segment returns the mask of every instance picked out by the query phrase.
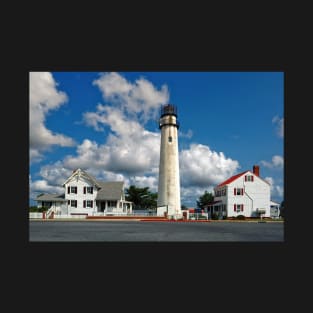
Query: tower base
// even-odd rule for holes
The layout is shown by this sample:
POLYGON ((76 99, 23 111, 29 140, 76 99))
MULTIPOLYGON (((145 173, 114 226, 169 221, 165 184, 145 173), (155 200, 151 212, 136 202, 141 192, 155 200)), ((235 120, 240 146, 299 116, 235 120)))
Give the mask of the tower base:
POLYGON ((157 216, 161 216, 163 217, 167 215, 167 206, 160 206, 162 207, 157 207, 157 216))
POLYGON ((183 215, 178 213, 179 214, 168 215, 168 217, 167 215, 168 219, 179 220, 183 219, 183 215))

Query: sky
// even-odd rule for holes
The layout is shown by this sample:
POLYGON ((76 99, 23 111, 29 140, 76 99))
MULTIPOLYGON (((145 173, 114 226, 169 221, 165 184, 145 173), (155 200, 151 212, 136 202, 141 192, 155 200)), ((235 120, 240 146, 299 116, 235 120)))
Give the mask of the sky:
POLYGON ((160 145, 160 133, 158 123, 161 106, 169 103, 177 106, 180 125, 178 137, 181 196, 181 204, 190 207, 196 207, 196 202, 205 191, 212 192, 214 187, 230 177, 246 170, 252 170, 253 165, 260 165, 260 177, 266 180, 271 184, 271 200, 281 203, 284 198, 284 72, 29 72, 29 205, 35 205, 35 197, 41 193, 65 193, 62 185, 75 169, 80 168, 102 181, 124 181, 127 189, 131 184, 140 187, 149 187, 152 192, 157 192, 160 145))

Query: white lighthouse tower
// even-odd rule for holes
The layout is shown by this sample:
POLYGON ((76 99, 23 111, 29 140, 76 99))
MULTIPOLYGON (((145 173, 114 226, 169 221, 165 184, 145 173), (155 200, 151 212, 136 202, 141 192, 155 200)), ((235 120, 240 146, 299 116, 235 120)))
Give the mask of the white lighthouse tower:
POLYGON ((161 140, 160 153, 159 174, 158 193, 157 206, 157 215, 163 216, 166 211, 168 218, 178 219, 182 218, 180 191, 179 159, 178 156, 178 133, 179 123, 177 119, 177 107, 170 104, 168 104, 161 107, 161 114, 159 122, 159 127, 161 130, 161 140))

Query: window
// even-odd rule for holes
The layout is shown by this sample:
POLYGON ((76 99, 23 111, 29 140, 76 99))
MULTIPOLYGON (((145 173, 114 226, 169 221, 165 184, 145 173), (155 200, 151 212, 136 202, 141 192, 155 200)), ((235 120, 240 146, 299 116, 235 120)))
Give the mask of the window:
POLYGON ((246 175, 245 177, 245 181, 252 181, 253 183, 254 180, 254 176, 252 175, 246 175))
POLYGON ((108 207, 111 208, 118 206, 117 205, 117 201, 108 201, 108 207))
POLYGON ((73 207, 77 208, 77 200, 71 200, 71 207, 73 207))
POLYGON ((242 188, 234 188, 234 195, 243 195, 244 191, 244 189, 242 188))
POLYGON ((75 186, 70 186, 72 187, 68 187, 68 193, 73 193, 77 194, 77 187, 75 186))
POLYGON ((91 200, 83 200, 83 208, 87 208, 85 207, 89 208, 93 208, 93 201, 91 200))
POLYGON ((234 204, 234 212, 242 212, 244 208, 243 204, 234 204))
POLYGON ((172 136, 169 136, 168 139, 169 142, 172 142, 173 138, 172 140, 172 136))
POLYGON ((87 192, 87 193, 92 194, 93 194, 93 187, 88 187, 86 188, 87 192))

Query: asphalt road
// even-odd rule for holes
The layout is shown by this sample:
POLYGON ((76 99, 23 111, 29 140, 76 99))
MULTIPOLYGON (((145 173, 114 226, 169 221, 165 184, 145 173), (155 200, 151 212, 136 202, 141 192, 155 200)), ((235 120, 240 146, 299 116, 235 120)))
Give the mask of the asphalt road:
POLYGON ((84 242, 141 242, 198 242, 214 242, 218 241, 229 242, 284 242, 284 224, 281 222, 269 222, 265 223, 249 222, 213 222, 205 223, 163 222, 118 221, 29 221, 29 241, 34 242, 54 242, 58 241, 71 242, 75 241, 84 242))

